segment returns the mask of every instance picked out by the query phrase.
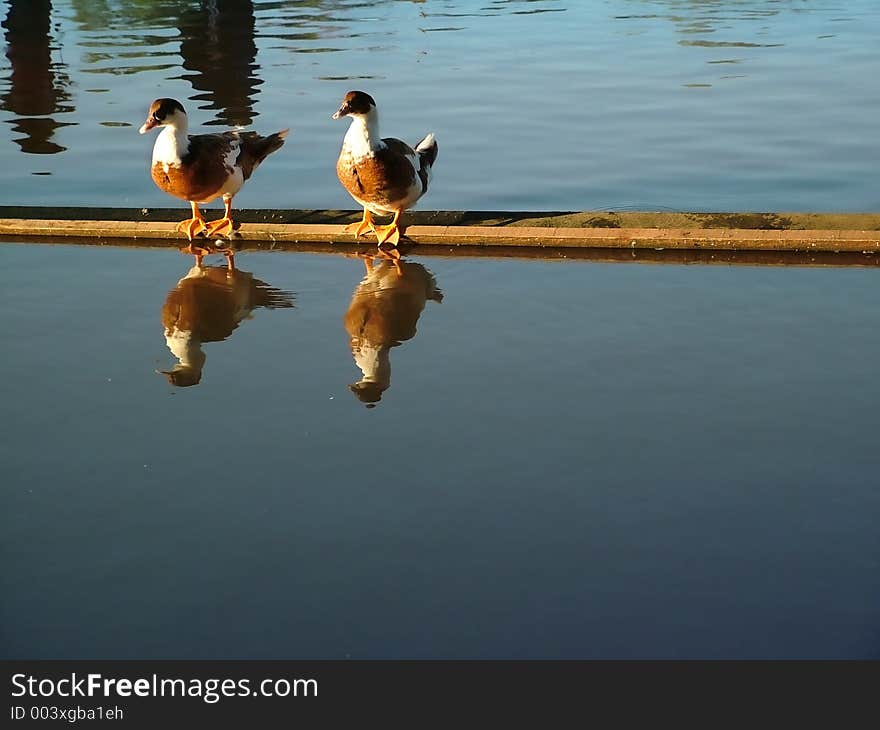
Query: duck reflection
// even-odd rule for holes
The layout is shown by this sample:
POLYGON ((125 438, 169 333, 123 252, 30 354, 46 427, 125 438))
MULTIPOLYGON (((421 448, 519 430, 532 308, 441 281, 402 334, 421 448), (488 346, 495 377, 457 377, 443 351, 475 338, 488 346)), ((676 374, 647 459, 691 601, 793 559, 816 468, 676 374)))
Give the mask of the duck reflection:
POLYGON ((217 110, 216 118, 206 124, 230 126, 251 124, 254 116, 253 101, 257 88, 263 82, 255 75, 259 67, 255 62, 257 50, 254 38, 255 26, 253 3, 249 0, 204 0, 181 11, 178 25, 182 38, 180 50, 184 69, 189 72, 181 77, 190 82, 196 91, 203 92, 189 98, 209 103, 199 108, 217 110))
POLYGON ((273 287, 255 278, 249 272, 217 266, 205 266, 196 264, 169 293, 162 308, 162 319, 167 347, 179 361, 170 371, 160 371, 172 385, 183 387, 195 385, 200 382, 206 357, 201 344, 208 342, 218 342, 227 339, 243 320, 251 318, 253 311, 258 308, 276 309, 293 307, 293 294, 273 287))
POLYGON ((10 122, 15 132, 25 135, 14 140, 26 154, 51 154, 61 152, 67 149, 52 141, 55 131, 71 124, 56 121, 49 116, 54 113, 73 111, 68 89, 70 82, 63 65, 53 63, 50 29, 51 0, 9 0, 8 13, 1 26, 5 29, 6 55, 10 63, 9 89, 0 97, 0 107, 19 116, 10 122))
POLYGON ((381 399, 383 392, 389 388, 391 380, 390 349, 414 337, 418 320, 428 300, 442 302, 443 296, 432 273, 420 264, 392 258, 380 260, 377 265, 372 258, 365 258, 366 275, 356 288, 344 320, 345 328, 349 335, 352 355, 363 376, 359 381, 350 385, 350 389, 360 401, 372 408, 381 399))

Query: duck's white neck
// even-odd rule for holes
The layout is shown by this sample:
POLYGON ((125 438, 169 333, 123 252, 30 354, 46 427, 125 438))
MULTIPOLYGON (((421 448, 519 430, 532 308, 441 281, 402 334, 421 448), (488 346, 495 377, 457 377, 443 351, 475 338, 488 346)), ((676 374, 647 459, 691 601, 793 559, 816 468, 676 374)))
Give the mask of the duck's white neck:
POLYGON ((201 370, 207 357, 201 348, 201 342, 193 337, 192 332, 175 329, 165 331, 167 348, 178 358, 180 366, 190 369, 201 370))
POLYGON ((174 125, 165 125, 157 137, 153 152, 153 163, 179 164, 182 158, 189 150, 188 126, 185 116, 174 125))
POLYGON ((378 112, 373 109, 365 115, 356 115, 351 117, 352 121, 344 139, 344 146, 352 156, 356 158, 368 156, 385 146, 380 137, 379 131, 378 112))
POLYGON ((352 347, 352 353, 356 363, 363 373, 362 383, 377 383, 384 391, 390 384, 391 375, 390 352, 391 347, 386 345, 374 345, 362 340, 352 347))

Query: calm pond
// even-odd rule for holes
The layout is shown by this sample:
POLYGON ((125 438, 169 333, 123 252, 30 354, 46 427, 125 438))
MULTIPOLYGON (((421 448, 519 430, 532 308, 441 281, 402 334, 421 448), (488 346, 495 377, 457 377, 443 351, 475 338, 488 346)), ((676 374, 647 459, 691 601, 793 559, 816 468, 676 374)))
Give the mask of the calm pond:
POLYGON ((0 461, 3 467, 0 595, 4 654, 22 657, 839 657, 880 656, 880 488, 876 426, 878 406, 877 270, 618 264, 418 257, 407 263, 400 278, 379 262, 366 282, 363 262, 341 256, 282 253, 241 254, 231 281, 221 267, 187 280, 191 259, 169 250, 0 244, 4 403, 0 461), (197 386, 174 387, 158 371, 172 371, 182 358, 200 372, 197 386), (196 340, 183 347, 174 337, 174 322, 188 322, 196 340))
MULTIPOLYGON (((399 276, 387 262, 316 253, 242 252, 231 275, 213 258, 201 272, 175 250, 0 242, 0 384, 0 656, 28 658, 385 658, 880 657, 880 451, 877 440, 880 287, 877 267, 691 266, 409 255, 399 276)), ((329 119, 345 90, 360 87, 377 97, 386 133, 414 141, 434 130, 441 150, 424 210, 544 210, 623 209, 869 211, 880 208, 876 181, 880 12, 874 2, 649 1, 240 2, 9 0, 0 4, 6 49, 0 74, 0 205, 181 207, 154 187, 147 171, 153 138, 136 134, 152 98, 169 95, 183 101, 197 130, 239 125, 267 132, 290 126, 294 132, 235 199, 240 208, 355 208, 335 177, 334 164, 346 125, 329 119)))

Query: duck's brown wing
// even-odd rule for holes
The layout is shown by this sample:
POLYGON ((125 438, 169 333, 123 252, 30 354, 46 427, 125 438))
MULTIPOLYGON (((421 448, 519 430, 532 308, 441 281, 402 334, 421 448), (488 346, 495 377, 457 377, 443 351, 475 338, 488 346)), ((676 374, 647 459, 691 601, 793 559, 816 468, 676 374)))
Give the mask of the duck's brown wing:
POLYGON ((189 149, 182 158, 180 166, 167 166, 160 163, 154 164, 151 171, 154 181, 159 188, 182 199, 194 201, 203 201, 211 198, 222 188, 232 171, 230 161, 234 162, 238 155, 240 144, 237 138, 228 134, 207 134, 189 136, 189 149))
POLYGON ((249 178, 258 165, 270 154, 281 147, 288 132, 285 130, 268 136, 263 136, 253 132, 228 131, 223 133, 195 135, 189 137, 189 149, 182 159, 182 166, 190 191, 189 199, 197 199, 208 196, 220 189, 228 176, 234 173, 234 166, 240 167, 245 181, 249 178))

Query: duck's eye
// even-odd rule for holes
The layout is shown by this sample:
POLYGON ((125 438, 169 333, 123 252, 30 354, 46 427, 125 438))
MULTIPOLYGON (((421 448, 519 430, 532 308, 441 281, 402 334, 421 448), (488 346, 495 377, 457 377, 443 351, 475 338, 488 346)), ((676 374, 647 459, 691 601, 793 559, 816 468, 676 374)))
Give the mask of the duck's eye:
POLYGON ((154 114, 152 118, 153 118, 153 121, 158 123, 162 121, 162 120, 158 115, 154 114))

